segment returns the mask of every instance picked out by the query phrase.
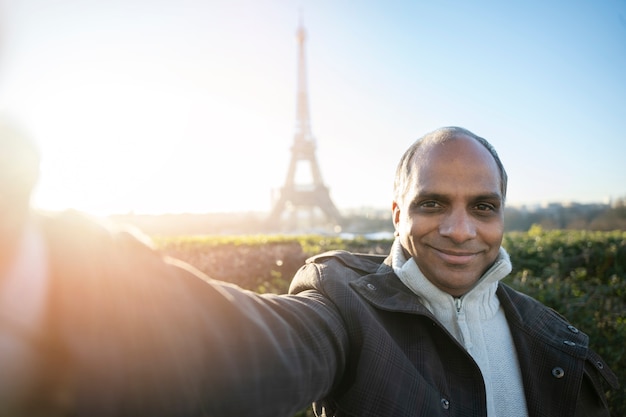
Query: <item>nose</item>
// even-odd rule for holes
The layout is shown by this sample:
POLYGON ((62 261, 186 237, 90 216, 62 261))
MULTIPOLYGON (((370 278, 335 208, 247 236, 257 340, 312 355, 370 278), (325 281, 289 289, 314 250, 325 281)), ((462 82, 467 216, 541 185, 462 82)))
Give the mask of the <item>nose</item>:
POLYGON ((476 226, 471 215, 464 210, 460 209, 450 211, 445 217, 444 217, 439 227, 439 231, 441 235, 450 239, 456 243, 461 243, 476 237, 476 226))

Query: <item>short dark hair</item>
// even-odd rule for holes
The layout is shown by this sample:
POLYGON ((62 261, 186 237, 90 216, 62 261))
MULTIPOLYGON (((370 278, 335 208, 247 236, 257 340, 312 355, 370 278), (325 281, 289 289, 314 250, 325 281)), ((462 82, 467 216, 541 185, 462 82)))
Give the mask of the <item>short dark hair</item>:
POLYGON ((411 176, 413 168, 413 161, 414 157, 423 144, 427 142, 441 143, 457 137, 463 135, 470 137, 477 141, 487 149, 494 159, 498 168, 500 175, 501 190, 503 203, 506 197, 508 178, 506 171, 494 147, 485 139, 462 127, 451 126, 437 129, 423 136, 414 142, 404 153, 397 167, 394 182, 394 187, 393 194, 395 202, 400 202, 406 193, 408 185, 411 180, 411 176))

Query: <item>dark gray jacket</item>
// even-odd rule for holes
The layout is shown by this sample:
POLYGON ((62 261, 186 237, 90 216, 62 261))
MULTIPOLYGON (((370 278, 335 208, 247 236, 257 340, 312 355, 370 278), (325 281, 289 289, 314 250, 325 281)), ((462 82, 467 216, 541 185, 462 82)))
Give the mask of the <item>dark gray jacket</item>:
MULTIPOLYGON (((485 388, 479 368, 469 354, 445 329, 393 272, 389 258, 351 254, 346 252, 334 252, 313 257, 296 275, 289 292, 295 294, 321 294, 323 302, 332 304, 343 325, 334 332, 346 335, 340 338, 348 343, 340 349, 345 359, 345 369, 337 375, 333 389, 315 405, 319 413, 330 416, 486 416, 485 388)), ((600 357, 588 348, 588 337, 551 309, 501 283, 497 292, 511 330, 521 366, 529 416, 536 417, 608 416, 602 380, 616 387, 617 379, 600 357)))

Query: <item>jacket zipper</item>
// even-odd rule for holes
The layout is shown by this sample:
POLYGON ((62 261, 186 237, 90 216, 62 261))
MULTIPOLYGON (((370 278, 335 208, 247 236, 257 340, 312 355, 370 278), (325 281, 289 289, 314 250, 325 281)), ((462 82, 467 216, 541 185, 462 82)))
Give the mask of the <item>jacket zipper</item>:
POLYGON ((457 314, 459 314, 461 310, 462 306, 462 298, 458 297, 460 298, 454 298, 454 301, 457 312, 457 314))

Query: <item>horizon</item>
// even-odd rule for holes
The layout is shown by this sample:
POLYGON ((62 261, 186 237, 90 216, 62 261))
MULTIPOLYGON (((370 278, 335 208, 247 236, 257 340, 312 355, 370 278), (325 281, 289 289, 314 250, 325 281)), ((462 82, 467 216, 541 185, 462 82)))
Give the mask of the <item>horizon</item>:
MULTIPOLYGON (((269 215, 271 211, 271 207, 265 210, 244 210, 217 211, 195 212, 191 211, 181 212, 136 212, 132 211, 128 212, 108 213, 88 213, 100 217, 149 216, 168 216, 189 215, 232 214, 269 215)), ((515 205, 506 203, 505 208, 524 210, 546 209, 552 206, 557 205, 567 208, 578 205, 583 206, 601 206, 612 207, 613 202, 626 200, 626 197, 607 202, 593 201, 588 202, 568 201, 549 201, 527 204, 523 204, 515 205)), ((341 213, 350 215, 375 212, 376 213, 389 212, 390 216, 393 211, 382 206, 362 206, 358 207, 337 207, 341 213)), ((56 210, 49 210, 52 212, 58 211, 56 210)))

